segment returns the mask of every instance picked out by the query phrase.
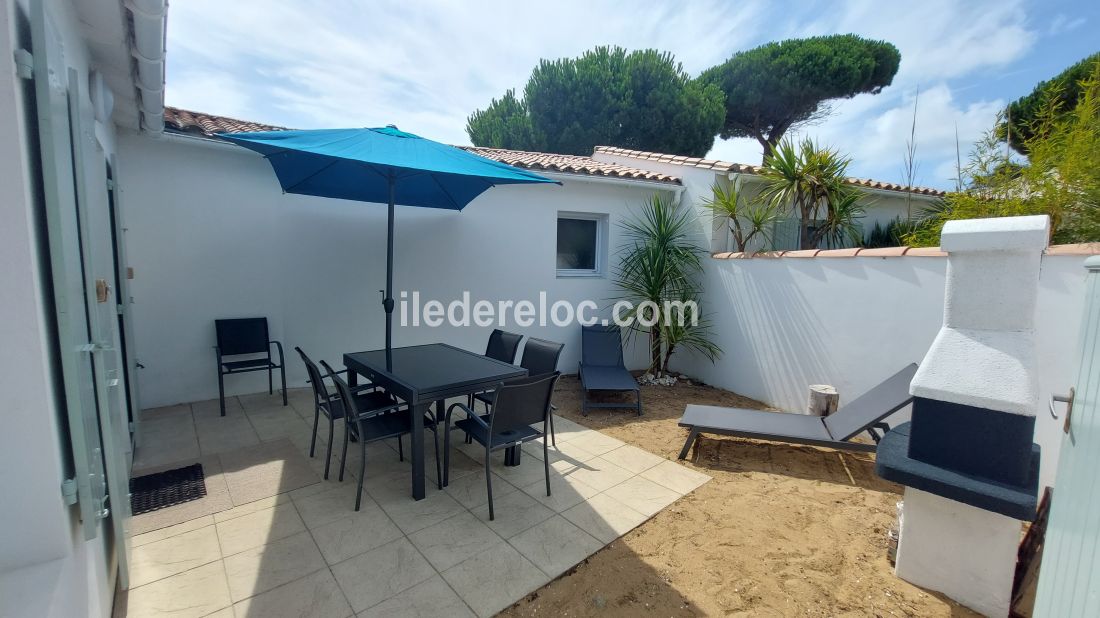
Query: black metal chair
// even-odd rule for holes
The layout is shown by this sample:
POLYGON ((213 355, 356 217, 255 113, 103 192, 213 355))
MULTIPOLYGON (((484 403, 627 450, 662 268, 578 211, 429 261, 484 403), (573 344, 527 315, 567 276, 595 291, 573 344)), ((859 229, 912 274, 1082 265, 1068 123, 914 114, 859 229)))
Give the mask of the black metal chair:
MULTIPOLYGON (((314 458, 319 420, 322 413, 328 419, 329 429, 324 478, 328 480, 334 435, 335 421, 343 418, 345 413, 343 402, 338 393, 330 393, 323 379, 332 377, 320 369, 300 347, 295 347, 305 365, 314 396, 315 404, 315 411, 309 456, 314 458)), ((368 383, 351 388, 360 409, 373 409, 386 406, 394 402, 393 398, 378 389, 374 384, 368 383)), ((337 373, 346 373, 346 369, 337 373)))
MULTIPOLYGON (((466 413, 467 418, 456 421, 455 428, 462 430, 485 447, 484 463, 490 520, 495 519, 490 466, 490 458, 493 451, 520 447, 523 443, 545 437, 549 425, 551 400, 555 384, 560 376, 559 371, 546 375, 523 378, 499 384, 492 393, 490 414, 481 415, 462 403, 454 403, 448 408, 445 419, 443 486, 447 485, 449 480, 451 416, 456 407, 466 413), (531 426, 539 421, 544 424, 541 432, 531 426)), ((551 495, 549 468, 548 443, 543 439, 543 457, 547 496, 551 495)))
MULTIPOLYGON (((557 366, 564 344, 536 338, 529 337, 526 342, 520 362, 520 366, 528 370, 528 376, 540 376, 552 373, 557 370, 557 366)), ((490 409, 492 393, 480 393, 474 396, 475 401, 481 402, 485 407, 487 413, 490 409)), ((556 438, 554 430, 553 413, 557 408, 551 404, 551 412, 549 422, 551 442, 556 448, 556 438)))
POLYGON ((236 319, 216 319, 215 324, 217 345, 215 347, 218 365, 219 398, 221 416, 225 416, 224 387, 224 375, 267 370, 268 373, 269 394, 273 393, 273 369, 279 369, 281 377, 283 406, 288 405, 286 388, 285 365, 282 344, 269 338, 267 318, 238 318, 236 319), (279 363, 273 362, 271 355, 271 344, 277 346, 279 363), (245 356, 247 355, 254 357, 237 360, 227 361, 224 357, 245 356))
MULTIPOLYGON (((386 395, 393 403, 374 408, 360 408, 360 398, 356 397, 351 387, 324 361, 320 362, 335 385, 342 401, 345 403, 344 410, 345 428, 342 452, 340 473, 337 479, 342 482, 346 466, 347 451, 349 439, 354 436, 360 444, 360 465, 355 506, 355 510, 359 512, 365 470, 366 444, 390 438, 397 438, 400 446, 401 436, 411 433, 411 413, 406 403, 396 401, 392 396, 386 395)), ((443 485, 439 455, 437 429, 434 417, 425 414, 424 424, 426 429, 432 430, 435 449, 438 485, 441 490, 443 485)))
MULTIPOLYGON (((515 362, 516 353, 523 337, 522 335, 508 332, 500 329, 494 329, 489 338, 484 356, 500 361, 512 364, 515 362)), ((470 409, 474 407, 475 394, 469 395, 467 404, 470 409)))

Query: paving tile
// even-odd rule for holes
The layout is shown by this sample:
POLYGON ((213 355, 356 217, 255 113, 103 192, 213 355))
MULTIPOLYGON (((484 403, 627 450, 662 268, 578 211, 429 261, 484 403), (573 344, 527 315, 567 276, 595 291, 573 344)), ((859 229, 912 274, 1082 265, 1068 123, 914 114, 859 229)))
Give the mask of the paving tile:
POLYGON ((408 538, 434 567, 441 571, 451 567, 481 552, 495 544, 504 540, 469 512, 464 510, 457 515, 412 534, 408 538))
POLYGON ((202 528, 133 548, 131 556, 130 568, 131 586, 140 586, 221 559, 221 554, 219 548, 217 535, 211 526, 202 528))
POLYGON ((570 462, 556 462, 551 464, 561 475, 566 481, 578 481, 599 491, 604 491, 634 476, 634 474, 599 457, 575 465, 570 462))
POLYGON ((131 538, 131 547, 139 547, 157 541, 215 524, 215 518, 210 514, 181 523, 141 534, 135 535, 131 538))
MULTIPOLYGON (((214 419, 220 417, 220 407, 218 398, 191 403, 191 410, 196 421, 214 419)), ((244 414, 244 409, 235 395, 225 398, 226 417, 240 416, 244 414)))
POLYGON ((608 490, 604 493, 630 507, 646 516, 652 516, 673 502, 681 496, 677 493, 640 476, 636 476, 608 490))
POLYGON ((554 436, 556 441, 559 446, 591 430, 575 422, 555 414, 554 419, 554 436))
MULTIPOLYGON (((504 466, 502 461, 498 463, 495 460, 491 471, 519 488, 536 481, 545 479, 545 473, 543 461, 533 458, 522 458, 521 465, 515 466, 504 466)), ((551 473, 553 476, 553 469, 551 473)))
POLYGON ((244 408, 246 412, 248 411, 274 407, 283 405, 282 395, 278 385, 279 376, 275 374, 274 378, 276 382, 274 392, 270 394, 265 391, 262 392, 236 396, 244 408))
POLYGON ((289 441, 281 440, 220 454, 224 475, 234 504, 239 505, 293 490, 320 481, 320 477, 314 472, 308 461, 289 441))
POLYGON ((445 492, 441 492, 432 487, 430 487, 424 500, 413 500, 410 494, 379 502, 382 508, 405 534, 410 534, 442 521, 465 510, 461 504, 445 492))
POLYGON ((501 543, 443 572, 442 576, 454 590, 479 616, 488 617, 505 608, 535 589, 548 582, 550 578, 509 544, 501 543))
POLYGON ((231 602, 224 569, 221 561, 216 561, 146 585, 131 588, 126 595, 126 615, 133 617, 149 617, 170 616, 174 618, 199 618, 230 606, 231 602))
POLYGON ((441 577, 437 575, 430 579, 358 614, 358 618, 436 618, 440 617, 463 618, 474 616, 465 603, 441 577))
POLYGON ((555 512, 560 512, 570 508, 599 493, 599 490, 595 489, 581 481, 567 477, 555 476, 551 476, 551 494, 547 497, 545 481, 537 481, 523 488, 521 490, 555 512))
POLYGON ((436 574, 434 569, 407 539, 401 538, 392 542, 333 566, 332 572, 353 609, 358 612, 378 604, 401 592, 429 579, 436 574))
POLYGON ((602 454, 601 458, 625 469, 635 474, 639 474, 657 465, 669 461, 664 458, 634 446, 628 444, 602 454))
MULTIPOLYGON (((298 511, 307 527, 312 530, 328 524, 354 515, 354 501, 356 488, 353 480, 317 493, 313 493, 300 497, 292 496, 298 511)), ((361 508, 374 502, 369 495, 364 494, 361 508)))
POLYGON ((155 408, 150 408, 142 410, 140 419, 143 424, 154 421, 173 418, 185 418, 190 416, 190 408, 189 404, 178 404, 176 405, 166 406, 155 408))
POLYGON ((642 473, 642 477, 657 483, 680 494, 686 494, 710 480, 711 476, 704 474, 668 460, 642 473))
POLYGON ((216 513, 213 516, 214 521, 218 523, 281 505, 291 503, 291 494, 284 493, 240 505, 227 510, 216 513))
POLYGON ((316 572, 235 604, 233 608, 238 618, 346 618, 353 613, 330 571, 326 568, 316 572))
MULTIPOLYGON (((449 485, 443 489, 469 510, 488 503, 488 497, 484 471, 479 471, 473 474, 456 479, 451 479, 449 485)), ((518 488, 494 474, 493 483, 493 496, 498 499, 503 496, 518 490, 518 488)))
POLYGON ((620 440, 594 430, 588 430, 577 435, 568 441, 572 446, 579 447, 596 455, 600 455, 604 453, 618 448, 626 444, 620 440))
MULTIPOLYGON (((402 533, 377 504, 369 500, 361 504, 361 510, 351 515, 310 530, 328 564, 335 564, 376 548, 401 537, 402 533)), ((352 505, 346 503, 345 508, 351 509, 352 505)))
POLYGON ((498 498, 494 497, 495 520, 490 521, 487 503, 472 510, 473 514, 491 529, 503 538, 507 539, 553 516, 555 512, 524 492, 517 491, 498 498))
POLYGON ((208 421, 196 420, 199 444, 202 454, 206 455, 234 451, 259 444, 259 439, 245 415, 209 419, 208 421))
POLYGON ((596 551, 603 547, 602 543, 558 514, 552 518, 525 531, 510 539, 509 543, 525 557, 552 578, 558 576, 596 551))
POLYGON ((311 436, 312 425, 308 425, 296 414, 290 410, 283 411, 279 409, 274 411, 264 411, 260 413, 248 413, 247 416, 262 443, 291 436, 311 436))
POLYGON ((649 518, 606 494, 598 494, 561 513, 562 516, 604 544, 611 542, 645 521, 649 518))
MULTIPOLYGON (((587 461, 597 456, 597 455, 586 450, 581 447, 570 442, 565 443, 561 443, 556 447, 551 447, 549 450, 550 460, 552 464, 556 462, 563 461, 571 462, 576 464, 587 461)), ((536 457, 541 461, 541 452, 539 452, 536 457)))
POLYGON ((231 597, 236 602, 292 581, 325 567, 324 559, 307 531, 227 557, 224 561, 231 597))
POLYGON ((293 504, 289 503, 258 511, 215 524, 223 556, 229 556, 250 549, 271 543, 276 540, 294 535, 306 529, 293 504))

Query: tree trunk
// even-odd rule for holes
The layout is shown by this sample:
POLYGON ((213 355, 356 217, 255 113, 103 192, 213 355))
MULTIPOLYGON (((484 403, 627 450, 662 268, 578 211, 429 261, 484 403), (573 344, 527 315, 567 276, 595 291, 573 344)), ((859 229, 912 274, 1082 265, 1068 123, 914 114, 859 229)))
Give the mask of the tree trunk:
POLYGON ((839 395, 837 391, 833 386, 827 385, 810 385, 807 409, 807 414, 813 416, 827 416, 835 412, 838 406, 839 399, 839 395))
POLYGON ((661 349, 662 347, 659 327, 655 324, 650 331, 650 352, 651 360, 649 372, 658 375, 661 369, 662 359, 661 349))

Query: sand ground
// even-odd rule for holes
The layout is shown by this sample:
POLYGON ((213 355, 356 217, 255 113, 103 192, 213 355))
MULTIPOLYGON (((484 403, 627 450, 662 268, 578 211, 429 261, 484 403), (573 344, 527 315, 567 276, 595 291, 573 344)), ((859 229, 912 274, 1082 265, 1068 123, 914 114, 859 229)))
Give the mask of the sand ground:
MULTIPOLYGON (((887 531, 894 521, 901 488, 875 477, 873 456, 731 438, 702 438, 685 463, 714 477, 710 481, 572 570, 502 613, 509 616, 974 616, 967 608, 896 578, 886 556, 887 531)), ((589 417, 580 416, 579 385, 574 376, 562 378, 555 399, 559 414, 674 461, 687 434, 676 424, 687 403, 763 408, 760 403, 708 386, 643 387, 644 416, 640 418, 625 410, 592 411, 589 417)))

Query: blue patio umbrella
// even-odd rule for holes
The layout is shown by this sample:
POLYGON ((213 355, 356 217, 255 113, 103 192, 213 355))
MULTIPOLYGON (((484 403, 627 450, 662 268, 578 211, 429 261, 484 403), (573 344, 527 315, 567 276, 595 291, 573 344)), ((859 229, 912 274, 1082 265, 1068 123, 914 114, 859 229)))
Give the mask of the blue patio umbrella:
POLYGON ((387 257, 386 286, 383 305, 386 315, 385 342, 389 366, 392 346, 394 209, 396 205, 461 210, 475 198, 493 186, 511 184, 560 183, 528 171, 472 154, 464 150, 419 137, 390 126, 383 128, 301 130, 217 134, 223 139, 263 154, 272 166, 284 191, 290 193, 388 204, 387 257))

